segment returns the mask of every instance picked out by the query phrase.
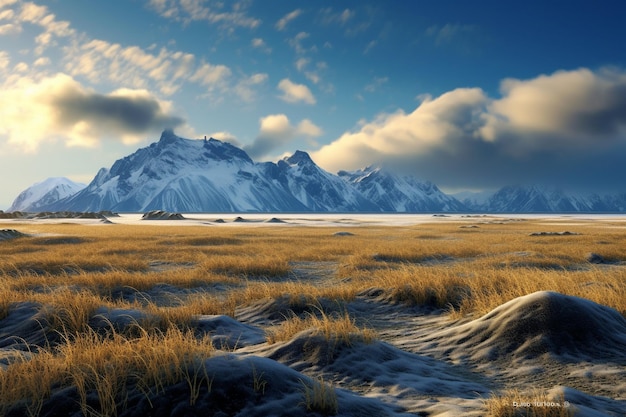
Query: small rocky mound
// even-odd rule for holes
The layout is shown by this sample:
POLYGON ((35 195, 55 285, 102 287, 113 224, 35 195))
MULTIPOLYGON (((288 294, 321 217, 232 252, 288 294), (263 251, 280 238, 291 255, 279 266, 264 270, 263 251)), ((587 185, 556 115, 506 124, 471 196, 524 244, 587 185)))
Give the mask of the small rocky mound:
POLYGON ((27 217, 27 213, 22 212, 18 211, 12 212, 4 212, 0 210, 0 219, 10 219, 23 218, 27 217))
POLYGON ((541 291, 514 299, 498 307, 480 318, 465 324, 438 332, 429 339, 459 358, 470 356, 474 360, 521 359, 536 357, 548 354, 566 361, 595 360, 608 360, 626 364, 626 352, 622 349, 626 344, 626 319, 613 309, 582 298, 564 295, 556 292, 541 291))
POLYGON ((185 218, 182 214, 178 213, 171 213, 166 211, 160 210, 154 210, 143 214, 142 220, 185 220, 185 218))
POLYGON ((286 223, 285 221, 275 217, 274 217, 270 219, 265 221, 267 223, 286 223))
POLYGON ((27 235, 14 229, 4 229, 0 230, 0 241, 8 240, 21 237, 27 236, 27 235))
POLYGON ((579 233, 567 231, 559 232, 548 232, 545 231, 541 232, 534 232, 529 234, 529 236, 566 236, 579 235, 579 233))
POLYGON ((350 232, 345 231, 341 231, 333 234, 333 236, 354 236, 354 234, 350 232))

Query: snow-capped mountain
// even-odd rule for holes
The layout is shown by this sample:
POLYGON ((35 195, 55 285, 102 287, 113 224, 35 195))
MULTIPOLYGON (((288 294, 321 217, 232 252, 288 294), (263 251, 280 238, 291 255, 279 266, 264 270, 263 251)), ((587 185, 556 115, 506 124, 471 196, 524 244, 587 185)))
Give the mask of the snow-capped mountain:
POLYGON ((20 194, 8 211, 94 211, 143 212, 153 210, 163 210, 180 212, 469 212, 626 212, 626 194, 608 196, 573 194, 542 186, 511 186, 503 188, 485 200, 484 196, 465 198, 463 202, 440 191, 436 185, 407 176, 397 175, 379 167, 370 167, 353 172, 340 171, 338 175, 331 174, 315 164, 306 152, 299 151, 277 162, 255 163, 242 149, 215 139, 195 140, 179 138, 169 129, 162 133, 160 140, 117 161, 109 168, 102 168, 88 186, 78 185, 66 179, 50 179, 31 187, 20 194))
POLYGON ((163 209, 171 211, 196 212, 305 211, 306 207, 274 181, 266 176, 262 165, 254 163, 244 151, 230 144, 213 139, 205 140, 193 140, 180 138, 169 129, 162 133, 159 141, 115 162, 110 169, 101 169, 93 180, 84 190, 69 198, 60 201, 49 208, 55 210, 89 211, 112 210, 122 212, 138 212, 163 209))
POLYGON ((379 167, 370 166, 364 169, 350 172, 341 170, 338 175, 355 188, 366 198, 378 206, 382 211, 391 212, 457 212, 467 210, 465 206, 456 199, 441 192, 435 184, 418 180, 411 176, 403 176, 394 174, 379 167))
POLYGON ((620 199, 616 196, 608 196, 602 197, 597 194, 578 194, 568 193, 556 188, 535 185, 527 186, 505 186, 481 204, 472 205, 468 200, 464 201, 472 210, 490 212, 532 212, 541 213, 558 212, 562 213, 573 212, 609 212, 624 211, 618 207, 620 199))
POLYGON ((460 211, 464 209, 458 201, 441 193, 432 183, 422 183, 408 177, 398 177, 376 169, 338 176, 325 171, 315 164, 306 152, 299 151, 277 162, 256 163, 241 149, 215 139, 193 140, 180 138, 169 129, 162 133, 160 140, 117 161, 108 169, 102 168, 88 186, 76 194, 41 207, 46 210, 142 212, 152 210, 162 210, 183 212, 352 212, 409 211, 460 211), (365 186, 368 182, 367 175, 370 183, 379 182, 374 193, 365 186), (385 186, 389 192, 385 196, 385 186))
POLYGON ((34 212, 39 211, 47 206, 76 193, 85 188, 85 184, 74 182, 64 177, 53 177, 34 184, 23 191, 16 197, 8 211, 12 212, 15 211, 34 212))
POLYGON ((326 171, 317 166, 306 152, 296 151, 292 156, 284 158, 277 163, 274 168, 267 164, 269 176, 277 181, 299 201, 310 210, 323 212, 328 211, 342 212, 359 211, 371 211, 375 212, 380 211, 380 207, 374 202, 365 198, 359 191, 345 182, 341 178, 326 171))

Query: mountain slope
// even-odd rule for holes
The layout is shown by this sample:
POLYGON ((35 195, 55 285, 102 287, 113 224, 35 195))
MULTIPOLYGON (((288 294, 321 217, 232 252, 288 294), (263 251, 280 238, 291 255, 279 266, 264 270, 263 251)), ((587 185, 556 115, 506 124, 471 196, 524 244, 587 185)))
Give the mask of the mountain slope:
POLYGON ((11 212, 15 211, 34 212, 39 211, 51 204, 75 194, 85 188, 85 184, 74 182, 64 177, 53 177, 34 184, 23 191, 16 197, 8 211, 11 212))
POLYGON ((321 212, 380 211, 380 207, 373 202, 365 198, 359 191, 347 184, 338 177, 322 169, 314 163, 306 152, 296 151, 292 156, 284 158, 276 163, 276 168, 268 171, 271 177, 279 183, 299 201, 311 211, 321 212))
POLYGON ((465 211, 466 207, 456 199, 441 192, 436 185, 430 182, 422 182, 411 176, 400 176, 384 170, 379 167, 369 167, 364 169, 350 172, 341 170, 338 175, 355 188, 366 198, 377 205, 382 211, 389 212, 456 212, 465 211))
POLYGON ((102 169, 88 186, 78 194, 54 204, 50 209, 82 211, 113 210, 123 212, 137 212, 160 209, 172 211, 194 212, 257 211, 302 211, 307 209, 299 201, 264 176, 262 168, 253 162, 244 151, 229 144, 214 139, 206 140, 194 140, 179 138, 171 131, 164 131, 159 141, 115 162, 110 169, 102 169))
POLYGON ((559 189, 535 185, 529 186, 517 186, 505 186, 495 193, 482 204, 478 204, 471 208, 475 210, 490 212, 524 212, 545 213, 556 212, 560 213, 577 212, 614 212, 623 211, 619 204, 620 200, 617 196, 608 196, 602 197, 596 194, 575 194, 567 193, 559 189))

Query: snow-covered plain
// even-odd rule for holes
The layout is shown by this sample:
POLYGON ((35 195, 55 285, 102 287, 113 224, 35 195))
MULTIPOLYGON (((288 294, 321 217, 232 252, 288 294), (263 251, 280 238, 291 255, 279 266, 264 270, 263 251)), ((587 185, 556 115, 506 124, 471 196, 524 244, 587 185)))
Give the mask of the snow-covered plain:
MULTIPOLYGON (((499 222, 525 220, 541 221, 544 225, 580 225, 591 221, 598 224, 606 223, 613 227, 626 227, 626 214, 501 214, 437 214, 373 213, 369 214, 357 213, 181 213, 185 220, 143 220, 144 213, 121 213, 117 216, 106 218, 111 223, 116 224, 163 226, 198 226, 202 225, 213 226, 247 227, 254 226, 264 227, 297 226, 345 227, 354 226, 404 226, 436 222, 466 222, 470 224, 485 222, 499 222)), ((43 219, 37 218, 27 219, 23 218, 9 219, 1 219, 2 222, 37 223, 64 223, 73 222, 81 224, 102 224, 102 219, 66 218, 61 217, 43 219)))
MULTIPOLYGON (((578 416, 626 416, 626 320, 614 310, 580 298, 544 291, 517 298, 474 320, 453 321, 431 311, 384 302, 373 293, 360 295, 345 307, 352 316, 378 331, 380 338, 372 343, 337 344, 307 330, 286 341, 270 344, 265 342, 265 329, 275 316, 285 313, 278 299, 259 303, 237 310, 234 318, 223 316, 200 316, 197 323, 197 332, 209 334, 216 345, 226 347, 229 352, 206 359, 205 365, 214 372, 214 391, 197 405, 218 413, 218 401, 236 401, 238 409, 230 415, 253 416, 321 415, 302 411, 303 387, 311 386, 322 380, 332 382, 337 395, 339 416, 484 416, 485 401, 503 380, 516 381, 520 390, 535 387, 548 390, 551 400, 560 407, 567 407, 578 416), (250 386, 250 369, 263 376, 265 382, 262 402, 250 386), (572 388, 571 384, 588 387, 588 392, 572 388), (239 387, 230 391, 223 387, 239 387)), ((348 228, 353 232, 357 226, 405 226, 436 222, 496 223, 529 219, 548 225, 574 226, 591 222, 615 229, 626 227, 626 215, 508 215, 504 216, 404 214, 247 214, 183 213, 184 220, 142 220, 142 213, 108 218, 108 224, 159 226, 254 227, 290 227, 295 226, 348 228)), ((13 360, 16 354, 25 355, 22 343, 41 344, 46 336, 35 306, 25 303, 13 308, 0 323, 0 368, 13 360)), ((160 398, 149 398, 142 394, 128 397, 128 410, 119 415, 150 414, 153 406, 167 396, 168 401, 186 403, 183 387, 173 387, 160 398)), ((100 320, 122 328, 143 314, 133 310, 102 310, 92 325, 97 327, 100 320)), ((74 222, 80 224, 106 227, 101 219, 8 219, 2 224, 74 222)), ((159 296, 152 289, 137 296, 149 298, 159 296)))

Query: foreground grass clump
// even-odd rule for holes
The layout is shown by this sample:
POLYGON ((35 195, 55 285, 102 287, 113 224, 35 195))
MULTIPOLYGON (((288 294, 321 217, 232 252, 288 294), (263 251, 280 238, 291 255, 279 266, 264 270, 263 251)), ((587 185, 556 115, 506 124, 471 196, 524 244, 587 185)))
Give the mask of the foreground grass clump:
POLYGON ((518 390, 512 390, 506 391, 503 395, 492 397, 486 401, 488 417, 574 417, 576 414, 575 409, 566 402, 563 397, 553 398, 544 391, 536 389, 529 393, 524 393, 518 390))
POLYGON ((321 311, 319 316, 309 312, 304 319, 295 315, 287 319, 278 326, 268 331, 267 341, 271 344, 288 340, 301 331, 313 328, 316 334, 322 335, 327 341, 331 341, 347 345, 351 345, 358 342, 371 343, 376 339, 376 334, 372 329, 358 327, 348 313, 338 316, 330 316, 321 311))
POLYGON ((190 402, 194 399, 199 384, 209 383, 209 379, 193 371, 197 363, 211 356, 215 350, 207 337, 199 339, 191 332, 184 332, 171 328, 164 332, 145 333, 139 338, 128 338, 116 333, 105 336, 89 331, 66 337, 66 342, 53 349, 43 350, 29 359, 17 360, 0 372, 0 411, 4 414, 12 407, 21 405, 29 415, 38 415, 46 399, 50 398, 53 391, 75 386, 83 415, 116 415, 128 392, 137 389, 148 395, 162 392, 166 386, 186 380, 190 385, 190 402), (88 401, 91 394, 98 396, 96 408, 88 401))
POLYGON ((339 410, 339 404, 336 392, 334 387, 326 383, 323 378, 319 378, 308 383, 301 381, 305 407, 307 411, 317 412, 323 415, 336 415, 339 410))

